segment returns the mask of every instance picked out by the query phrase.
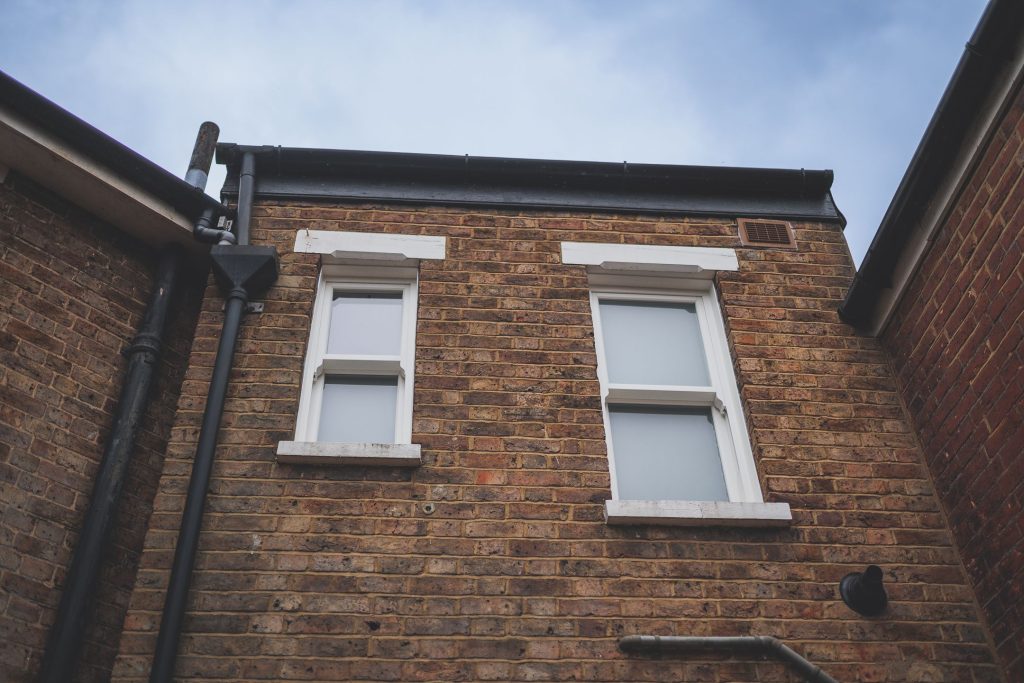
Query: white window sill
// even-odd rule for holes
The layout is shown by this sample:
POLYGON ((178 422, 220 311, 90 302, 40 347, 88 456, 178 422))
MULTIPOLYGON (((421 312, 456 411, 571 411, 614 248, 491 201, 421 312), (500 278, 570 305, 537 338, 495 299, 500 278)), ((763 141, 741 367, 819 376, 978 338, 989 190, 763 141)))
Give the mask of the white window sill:
POLYGON ((788 503, 761 503, 698 501, 607 500, 605 504, 605 514, 607 525, 624 525, 641 524, 675 526, 787 527, 792 523, 792 515, 788 503))
POLYGON ((415 467, 421 465, 421 445, 415 444, 363 443, 303 442, 297 441, 282 441, 278 444, 277 461, 281 463, 331 466, 336 465, 387 466, 398 467, 415 467))

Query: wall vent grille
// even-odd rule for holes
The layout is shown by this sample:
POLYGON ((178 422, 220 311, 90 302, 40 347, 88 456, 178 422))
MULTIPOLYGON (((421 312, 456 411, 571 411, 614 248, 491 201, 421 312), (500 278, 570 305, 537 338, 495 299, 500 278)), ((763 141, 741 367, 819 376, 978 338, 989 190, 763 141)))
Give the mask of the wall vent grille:
POLYGON ((795 247, 792 227, 790 223, 781 221, 773 221, 754 219, 738 219, 741 240, 744 245, 756 246, 795 247))

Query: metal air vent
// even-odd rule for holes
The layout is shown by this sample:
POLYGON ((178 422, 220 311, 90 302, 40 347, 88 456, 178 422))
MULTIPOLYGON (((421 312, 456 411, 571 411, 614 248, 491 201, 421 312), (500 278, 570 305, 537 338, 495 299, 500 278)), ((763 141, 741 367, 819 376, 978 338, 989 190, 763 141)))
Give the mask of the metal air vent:
POLYGON ((791 224, 783 221, 774 221, 755 219, 742 219, 738 219, 741 241, 743 245, 754 246, 765 246, 795 248, 795 243, 791 224))

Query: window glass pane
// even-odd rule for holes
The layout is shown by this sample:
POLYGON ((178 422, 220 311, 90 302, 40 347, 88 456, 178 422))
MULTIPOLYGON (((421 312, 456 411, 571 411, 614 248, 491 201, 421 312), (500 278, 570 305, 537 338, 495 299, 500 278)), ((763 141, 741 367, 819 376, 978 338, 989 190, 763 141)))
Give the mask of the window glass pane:
POLYGON ((670 500, 729 501, 710 408, 688 407, 609 406, 609 410, 618 494, 619 499, 634 500, 670 500))
POLYGON ((395 443, 395 419, 397 395, 397 377, 334 376, 325 378, 319 424, 318 441, 350 443, 395 443))
POLYGON ((327 354, 379 355, 399 355, 401 346, 402 310, 402 292, 336 292, 332 302, 327 354))
POLYGON ((599 306, 600 320, 609 381, 613 383, 636 384, 709 386, 710 382, 695 304, 601 300, 599 306))

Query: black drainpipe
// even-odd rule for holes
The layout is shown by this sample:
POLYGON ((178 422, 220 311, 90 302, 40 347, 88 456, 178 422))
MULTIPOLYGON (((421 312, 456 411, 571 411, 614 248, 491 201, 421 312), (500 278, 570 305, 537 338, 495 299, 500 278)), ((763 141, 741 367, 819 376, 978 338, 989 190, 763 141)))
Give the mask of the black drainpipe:
POLYGON ((127 349, 128 364, 111 433, 99 466, 85 519, 64 585, 55 623, 51 628, 39 680, 43 683, 64 683, 72 679, 92 605, 97 578, 107 552, 107 543, 116 515, 139 427, 147 409, 153 376, 157 368, 169 305, 179 278, 181 255, 179 246, 165 248, 161 254, 153 292, 141 326, 131 345, 127 349))
MULTIPOLYGON (((162 249, 149 305, 133 342, 125 351, 127 367, 111 431, 94 483, 92 495, 64 585, 55 622, 50 631, 39 679, 43 683, 67 683, 75 671, 95 591, 97 578, 107 551, 108 540, 115 521, 129 464, 134 451, 136 437, 149 403, 152 383, 159 359, 170 305, 180 277, 182 259, 181 246, 170 245, 162 249)), ((204 189, 219 132, 215 124, 207 122, 200 129, 186 180, 200 191, 204 189)))
POLYGON ((226 297, 224 320, 202 422, 165 601, 149 683, 167 683, 172 677, 199 538, 201 524, 234 353, 242 319, 249 299, 262 293, 276 280, 278 273, 278 257, 275 247, 248 245, 249 225, 254 194, 255 158, 251 152, 243 156, 237 215, 237 245, 220 243, 210 249, 216 281, 226 297))

